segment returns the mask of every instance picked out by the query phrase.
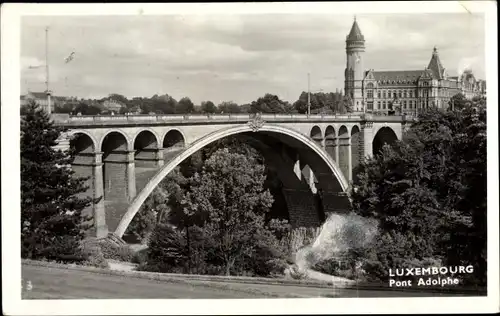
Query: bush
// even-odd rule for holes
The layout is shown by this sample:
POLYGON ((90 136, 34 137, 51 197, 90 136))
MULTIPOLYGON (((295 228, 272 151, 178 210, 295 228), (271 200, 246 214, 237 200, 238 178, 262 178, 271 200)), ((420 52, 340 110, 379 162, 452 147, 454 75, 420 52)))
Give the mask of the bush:
POLYGON ((158 272, 179 272, 179 270, 186 273, 187 249, 187 242, 184 234, 168 224, 158 224, 153 232, 149 242, 149 247, 147 253, 147 263, 141 266, 140 268, 147 271, 158 272))
POLYGON ((83 259, 80 264, 101 268, 109 268, 109 264, 104 257, 99 244, 96 240, 90 239, 88 240, 84 240, 81 244, 79 249, 83 259))
POLYGON ((289 269, 289 274, 293 279, 297 279, 298 280, 307 278, 308 274, 307 275, 307 271, 299 269, 300 268, 296 265, 292 265, 289 269))
MULTIPOLYGON (((149 243, 149 248, 140 255, 136 255, 135 262, 140 263, 139 270, 157 272, 206 274, 215 275, 222 275, 226 273, 224 262, 221 258, 221 253, 207 231, 203 227, 189 226, 189 247, 185 228, 181 231, 169 225, 160 224, 155 229, 149 243)), ((253 250, 235 262, 230 271, 232 275, 261 276, 274 276, 283 275, 284 271, 288 266, 289 258, 287 244, 279 240, 269 231, 262 229, 253 236, 255 243, 253 250)))
POLYGON ((285 244, 281 243, 279 239, 268 230, 262 229, 255 237, 254 235, 256 245, 253 252, 247 256, 244 260, 246 263, 246 270, 251 273, 258 276, 283 275, 285 270, 288 266, 287 261, 288 257, 288 250, 285 244))
POLYGON ((132 262, 134 256, 134 252, 130 248, 128 245, 117 245, 107 240, 103 240, 98 243, 105 258, 115 260, 128 262, 132 262))
POLYGON ((148 249, 143 249, 134 253, 132 259, 132 263, 138 264, 141 265, 146 263, 147 262, 148 254, 148 249))

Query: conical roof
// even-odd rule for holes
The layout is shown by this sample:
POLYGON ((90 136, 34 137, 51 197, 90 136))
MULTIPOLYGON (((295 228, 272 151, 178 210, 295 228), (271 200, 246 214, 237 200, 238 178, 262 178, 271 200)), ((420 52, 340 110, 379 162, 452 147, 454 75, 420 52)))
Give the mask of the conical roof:
POLYGON ((434 78, 439 79, 443 79, 444 75, 444 68, 440 60, 438 52, 436 47, 434 47, 432 57, 427 68, 432 72, 434 78))
POLYGON ((364 36, 363 36, 357 23, 355 19, 352 26, 352 27, 348 36, 347 37, 347 41, 364 41, 364 36))

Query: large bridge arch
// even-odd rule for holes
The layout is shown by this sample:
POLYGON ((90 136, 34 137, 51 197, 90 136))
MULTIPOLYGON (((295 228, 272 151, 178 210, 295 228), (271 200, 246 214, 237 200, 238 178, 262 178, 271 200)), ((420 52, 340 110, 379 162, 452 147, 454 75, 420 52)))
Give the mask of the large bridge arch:
POLYGON ((314 164, 322 164, 331 174, 337 183, 329 183, 328 186, 344 193, 348 190, 348 183, 346 179, 338 166, 328 154, 317 144, 308 137, 294 130, 281 126, 268 124, 264 124, 256 131, 251 125, 243 125, 227 128, 211 133, 196 141, 177 155, 160 169, 158 173, 150 180, 139 194, 133 200, 122 218, 115 231, 116 236, 122 237, 130 223, 144 202, 156 187, 165 177, 169 173, 177 166, 186 159, 199 150, 213 142, 229 136, 243 133, 256 132, 262 132, 274 134, 281 138, 286 137, 307 147, 308 151, 314 153, 314 164))

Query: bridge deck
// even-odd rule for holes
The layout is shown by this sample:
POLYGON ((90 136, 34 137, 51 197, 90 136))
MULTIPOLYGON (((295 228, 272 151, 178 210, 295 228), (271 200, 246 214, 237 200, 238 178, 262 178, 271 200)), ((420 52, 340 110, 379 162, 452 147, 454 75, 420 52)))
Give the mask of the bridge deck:
MULTIPOLYGON (((255 118, 256 114, 214 114, 160 115, 109 115, 87 116, 72 116, 65 114, 53 114, 52 117, 56 125, 67 126, 78 126, 121 125, 178 125, 211 124, 244 123, 255 118)), ((333 122, 337 121, 348 122, 370 121, 391 122, 400 122, 413 119, 413 117, 405 115, 383 116, 377 116, 369 114, 317 114, 313 115, 295 114, 286 114, 277 113, 273 114, 262 114, 258 117, 264 121, 280 123, 295 122, 333 122)))

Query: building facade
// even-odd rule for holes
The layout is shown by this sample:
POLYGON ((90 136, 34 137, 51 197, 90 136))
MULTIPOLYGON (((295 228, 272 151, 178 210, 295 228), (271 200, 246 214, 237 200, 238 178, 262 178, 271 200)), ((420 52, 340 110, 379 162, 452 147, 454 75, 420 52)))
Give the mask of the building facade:
POLYGON ((464 94, 466 98, 470 99, 476 96, 486 96, 486 82, 475 78, 471 70, 467 70, 460 76, 455 77, 449 76, 441 62, 437 48, 433 49, 431 59, 427 67, 420 70, 378 71, 373 69, 365 70, 363 62, 365 50, 365 40, 355 19, 346 40, 346 48, 347 62, 345 72, 345 95, 349 100, 350 106, 353 112, 367 112, 385 114, 394 111, 399 113, 414 114, 420 109, 434 107, 448 109, 450 98, 459 93, 464 94))
POLYGON ((110 99, 105 100, 101 103, 104 108, 106 112, 113 113, 119 113, 120 111, 124 106, 125 105, 116 100, 110 98, 110 99))
MULTIPOLYGON (((31 101, 37 102, 36 103, 47 111, 48 111, 48 105, 49 101, 48 96, 46 92, 29 92, 25 95, 22 95, 20 98, 21 107, 27 104, 31 101)), ((51 110, 52 113, 54 111, 55 107, 60 105, 64 103, 67 99, 63 97, 53 96, 51 94, 50 98, 51 110)))

